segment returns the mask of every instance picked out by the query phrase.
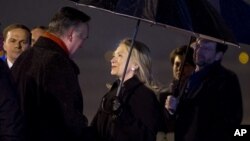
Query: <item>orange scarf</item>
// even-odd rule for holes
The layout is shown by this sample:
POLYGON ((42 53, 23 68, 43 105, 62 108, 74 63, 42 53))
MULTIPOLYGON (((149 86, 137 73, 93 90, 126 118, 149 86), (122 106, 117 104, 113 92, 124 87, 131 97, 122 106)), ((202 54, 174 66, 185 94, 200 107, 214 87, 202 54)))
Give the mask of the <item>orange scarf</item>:
POLYGON ((46 37, 52 40, 58 44, 68 55, 69 53, 69 52, 65 44, 61 39, 54 35, 48 32, 45 32, 42 36, 46 37))

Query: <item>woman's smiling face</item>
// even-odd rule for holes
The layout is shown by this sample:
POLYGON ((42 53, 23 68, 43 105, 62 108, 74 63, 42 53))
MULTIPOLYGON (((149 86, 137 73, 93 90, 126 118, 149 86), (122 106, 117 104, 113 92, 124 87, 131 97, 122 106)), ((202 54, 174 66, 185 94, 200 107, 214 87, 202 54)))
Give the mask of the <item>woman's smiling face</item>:
POLYGON ((114 75, 119 77, 120 78, 121 78, 123 73, 126 62, 128 55, 128 51, 125 45, 124 44, 120 44, 115 51, 114 50, 113 56, 111 60, 111 75, 114 75))

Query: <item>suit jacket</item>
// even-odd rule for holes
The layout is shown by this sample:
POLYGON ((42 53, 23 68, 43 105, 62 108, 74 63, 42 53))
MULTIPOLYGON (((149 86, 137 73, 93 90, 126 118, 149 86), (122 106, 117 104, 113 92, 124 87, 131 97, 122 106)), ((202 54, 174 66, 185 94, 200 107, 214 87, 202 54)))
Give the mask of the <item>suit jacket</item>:
POLYGON ((186 93, 182 94, 179 104, 177 108, 176 118, 176 126, 175 137, 176 141, 223 141, 228 141, 233 136, 232 132, 233 128, 237 127, 241 123, 242 117, 242 106, 241 91, 238 79, 235 73, 221 66, 220 62, 217 62, 198 72, 193 74, 190 79, 186 89, 186 93))
POLYGON ((8 67, 0 58, 0 140, 3 141, 21 141, 23 132, 23 120, 21 112, 19 103, 18 102, 18 97, 16 89, 13 83, 9 68, 8 67))
POLYGON ((78 80, 79 70, 75 63, 71 60, 66 52, 54 41, 46 37, 41 37, 36 43, 33 48, 29 49, 20 55, 13 65, 12 70, 13 75, 18 87, 18 89, 21 95, 21 101, 22 111, 24 112, 26 124, 26 141, 83 141, 87 124, 87 120, 83 113, 83 100, 81 91, 78 80))
POLYGON ((160 120, 160 108, 156 96, 153 91, 148 88, 142 83, 141 83, 137 77, 133 77, 125 82, 118 97, 122 105, 120 111, 116 113, 112 112, 113 105, 112 104, 116 94, 119 81, 114 83, 110 91, 105 95, 98 111, 92 122, 92 126, 96 131, 98 136, 101 141, 155 141, 157 132, 159 128, 160 120))
POLYGON ((4 56, 1 57, 1 59, 7 66, 9 69, 9 66, 7 62, 7 58, 5 54, 4 56))

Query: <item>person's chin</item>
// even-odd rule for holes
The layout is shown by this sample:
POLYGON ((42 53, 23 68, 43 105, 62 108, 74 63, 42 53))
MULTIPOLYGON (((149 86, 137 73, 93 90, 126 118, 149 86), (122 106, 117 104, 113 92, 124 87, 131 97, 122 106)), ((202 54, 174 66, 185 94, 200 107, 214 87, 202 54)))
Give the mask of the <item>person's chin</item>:
POLYGON ((115 75, 117 74, 111 70, 110 74, 114 76, 115 75))
POLYGON ((204 67, 208 64, 205 62, 199 62, 196 64, 200 67, 204 67))

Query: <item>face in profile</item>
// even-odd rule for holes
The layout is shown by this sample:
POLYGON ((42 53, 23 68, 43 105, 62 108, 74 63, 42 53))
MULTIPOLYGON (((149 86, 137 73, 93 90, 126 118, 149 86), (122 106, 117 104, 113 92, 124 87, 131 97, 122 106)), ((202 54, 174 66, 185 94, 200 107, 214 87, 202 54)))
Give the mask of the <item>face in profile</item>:
MULTIPOLYGON (((182 64, 184 60, 183 56, 179 55, 176 55, 174 59, 173 68, 173 76, 175 80, 179 80, 181 75, 181 64, 182 64)), ((185 63, 184 66, 182 74, 182 80, 184 80, 191 75, 195 68, 195 67, 188 63, 185 63)))
MULTIPOLYGON (((111 75, 117 76, 120 80, 122 78, 124 71, 126 63, 128 56, 129 50, 125 44, 121 43, 114 52, 111 61, 111 75)), ((134 76, 136 70, 138 69, 138 65, 136 65, 136 64, 132 56, 131 56, 126 72, 124 80, 126 80, 125 81, 134 76)))
POLYGON ((18 58, 20 54, 24 51, 30 46, 29 41, 29 34, 26 30, 19 28, 15 28, 17 29, 13 29, 7 32, 6 39, 4 41, 4 45, 3 45, 5 52, 6 50, 7 59, 9 59, 12 63, 18 58))
POLYGON ((120 78, 121 78, 124 70, 126 61, 128 56, 128 51, 125 45, 124 44, 120 44, 115 51, 114 50, 113 56, 111 60, 111 75, 118 76, 120 78))
POLYGON ((36 28, 31 31, 32 37, 32 42, 31 46, 33 46, 36 41, 37 41, 40 36, 44 34, 45 30, 40 28, 36 28))
POLYGON ((70 41, 71 43, 70 47, 71 46, 69 49, 69 53, 72 55, 76 52, 77 48, 78 50, 79 48, 84 46, 84 44, 88 37, 89 33, 89 29, 88 24, 84 23, 83 23, 78 26, 79 27, 74 28, 71 36, 69 40, 72 40, 70 41))
POLYGON ((196 65, 201 66, 205 66, 209 64, 211 64, 215 61, 216 55, 216 44, 217 43, 206 40, 200 40, 196 43, 198 44, 194 47, 194 60, 196 64, 196 65))

